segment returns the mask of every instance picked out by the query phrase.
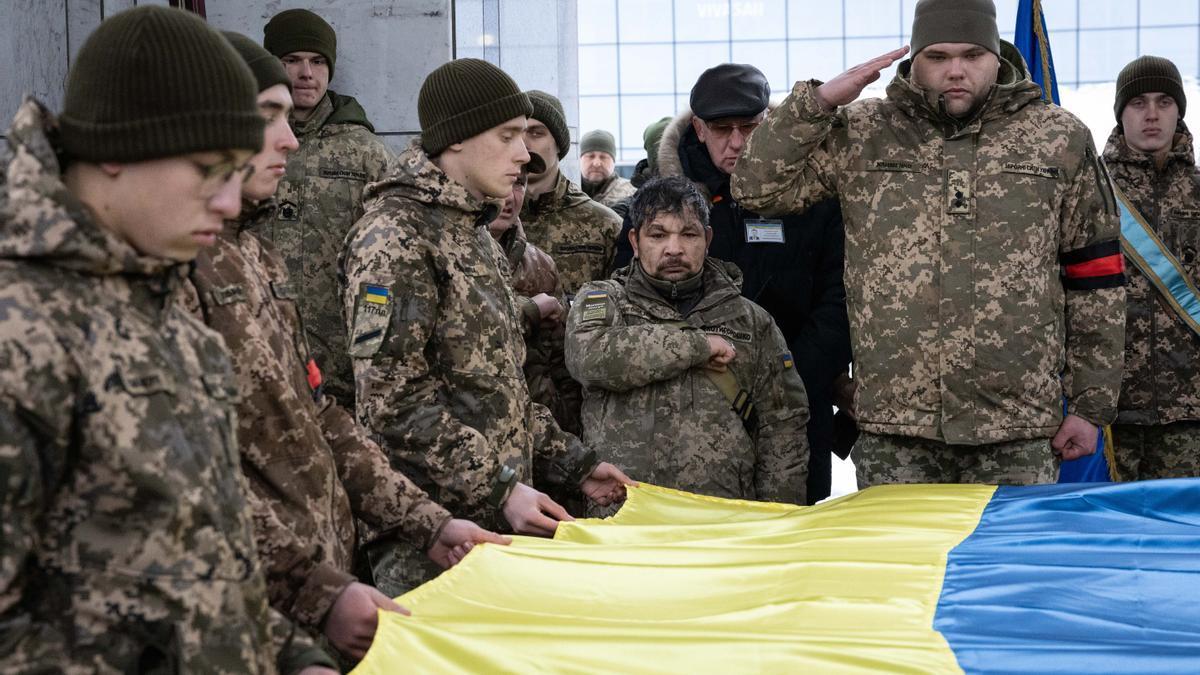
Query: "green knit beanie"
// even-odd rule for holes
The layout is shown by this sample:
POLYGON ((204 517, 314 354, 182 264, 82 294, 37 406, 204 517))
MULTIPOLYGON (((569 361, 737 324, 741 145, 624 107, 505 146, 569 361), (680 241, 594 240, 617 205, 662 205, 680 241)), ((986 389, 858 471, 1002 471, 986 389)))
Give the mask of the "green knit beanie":
POLYGON ((230 31, 221 31, 223 35, 240 55, 255 77, 260 92, 279 84, 284 84, 290 91, 292 88, 291 80, 279 59, 245 35, 230 31))
POLYGON ((1120 123, 1123 110, 1130 100, 1141 94, 1159 92, 1170 95, 1178 106, 1180 120, 1184 117, 1186 106, 1186 98, 1179 70, 1173 62, 1165 58, 1147 55, 1138 58, 1128 64, 1121 70, 1116 83, 1116 99, 1114 110, 1118 123, 1120 123))
POLYGON ((62 147, 71 158, 94 162, 136 162, 207 151, 241 149, 259 152, 263 141, 263 121, 256 108, 257 88, 253 74, 223 36, 191 12, 158 6, 141 6, 115 15, 101 23, 79 50, 68 75, 63 111, 59 118, 62 147))
POLYGON ((281 58, 291 53, 303 51, 316 53, 324 56, 328 63, 330 80, 333 78, 337 47, 336 33, 330 25, 318 15, 306 9, 291 9, 276 14, 264 27, 264 47, 272 54, 281 58))
POLYGON ((607 154, 615 159, 616 155, 616 146, 615 139, 612 134, 604 130, 593 130, 582 137, 580 144, 580 154, 582 155, 591 152, 602 152, 607 154))
POLYGON ((941 43, 967 43, 979 45, 999 56, 1000 52, 1000 40, 997 26, 995 6, 993 0, 919 0, 915 9, 910 46, 912 57, 930 45, 941 43))
POLYGON ((648 165, 651 171, 657 171, 657 157, 660 143, 663 135, 667 127, 673 118, 670 116, 666 116, 646 127, 643 134, 644 148, 647 154, 647 159, 648 165))
POLYGON ((546 125, 556 143, 558 150, 558 159, 562 159, 568 154, 570 147, 570 133, 566 122, 564 109, 559 99, 546 92, 538 90, 531 90, 527 92, 533 106, 533 112, 530 116, 546 125))
POLYGON ((421 145, 430 157, 435 157, 452 144, 461 142, 516 117, 529 117, 534 110, 529 98, 506 72, 486 61, 472 58, 462 58, 445 63, 429 74, 422 85, 418 95, 418 115, 421 128, 421 145))

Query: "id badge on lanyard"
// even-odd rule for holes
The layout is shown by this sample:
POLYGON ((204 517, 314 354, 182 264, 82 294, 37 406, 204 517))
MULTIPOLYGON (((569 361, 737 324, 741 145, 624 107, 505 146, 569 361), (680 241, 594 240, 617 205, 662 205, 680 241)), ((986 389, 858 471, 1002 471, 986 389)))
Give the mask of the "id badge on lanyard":
POLYGON ((747 243, 769 243, 780 244, 785 243, 784 229, 782 220, 772 219, 746 219, 745 224, 745 239, 747 243))

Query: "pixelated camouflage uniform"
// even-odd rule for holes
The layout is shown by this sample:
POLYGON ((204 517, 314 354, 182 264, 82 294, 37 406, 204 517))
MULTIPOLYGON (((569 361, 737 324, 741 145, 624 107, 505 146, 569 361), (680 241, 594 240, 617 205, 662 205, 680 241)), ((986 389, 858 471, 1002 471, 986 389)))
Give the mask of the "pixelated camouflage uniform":
POLYGON ((637 190, 629 180, 614 172, 602 181, 595 183, 585 180, 581 182, 582 189, 591 199, 610 208, 614 208, 622 201, 633 196, 637 190))
POLYGON ((301 147, 290 156, 276 194, 279 205, 275 218, 259 228, 258 235, 272 242, 284 259, 297 294, 297 305, 305 319, 304 326, 325 380, 325 391, 349 410, 354 410, 354 382, 350 360, 346 354, 346 339, 336 265, 346 233, 363 214, 362 194, 366 184, 386 178, 396 155, 376 134, 363 109, 354 98, 329 91, 306 122, 292 121, 292 127, 301 147))
MULTIPOLYGON (((1128 279, 1124 378, 1118 406, 1117 423, 1113 426, 1118 473, 1123 480, 1194 476, 1200 475, 1200 338, 1161 300, 1160 293, 1132 263, 1127 261, 1128 279)), ((1152 157, 1128 147, 1119 128, 1114 130, 1105 147, 1104 158, 1114 183, 1119 186, 1194 281, 1200 278, 1200 175, 1195 164, 1193 137, 1181 119, 1174 142, 1162 168, 1157 167, 1152 157)))
POLYGON ((568 295, 574 295, 584 283, 607 278, 615 251, 615 239, 621 228, 621 219, 609 208, 592 200, 560 172, 554 189, 524 203, 520 216, 528 241, 550 254, 557 264, 560 278, 568 295))
POLYGON ((55 121, 41 105, 26 99, 9 132, 0 197, 0 670, 7 672, 140 672, 269 673, 334 662, 269 606, 238 463, 234 425, 236 384, 221 338, 190 316, 176 300, 187 266, 143 255, 96 223, 87 208, 66 190, 49 136, 55 121))
POLYGON ((399 532, 426 551, 451 514, 429 500, 427 495, 390 466, 387 456, 334 400, 321 394, 320 373, 313 364, 296 305, 296 295, 284 263, 271 245, 255 236, 256 229, 275 216, 273 199, 256 207, 248 206, 236 222, 228 222, 214 246, 200 253, 192 276, 194 311, 223 336, 231 354, 241 396, 237 406, 241 466, 250 483, 258 549, 264 561, 271 602, 275 607, 303 625, 317 630, 340 593, 355 579, 352 574, 356 545, 355 514, 376 534, 399 532))
POLYGON ((565 319, 555 324, 553 328, 542 326, 540 310, 530 298, 544 293, 563 301, 564 292, 558 276, 557 266, 549 255, 526 240, 520 221, 516 220, 498 239, 505 256, 522 322, 527 354, 523 369, 532 399, 550 410, 560 428, 575 435, 581 434, 580 408, 582 401, 582 386, 571 377, 566 367, 564 355, 565 319))
POLYGON ((1070 397, 1070 412, 1098 425, 1114 417, 1122 363, 1124 292, 1120 273, 1100 278, 1071 278, 1066 273, 1084 263, 1118 254, 1116 208, 1086 126, 1064 109, 1041 102, 1039 86, 1030 81, 1019 52, 1004 42, 998 82, 972 117, 958 121, 910 80, 911 61, 902 62, 883 99, 866 99, 827 114, 815 99, 816 82, 801 82, 751 137, 734 173, 733 193, 746 206, 767 215, 802 210, 827 197, 840 197, 846 235, 846 286, 858 388, 855 402, 860 428, 869 433, 920 437, 952 444, 975 445, 1051 437, 1062 422, 1062 395, 1070 397))
MULTIPOLYGON (((458 516, 491 528, 509 530, 500 508, 517 480, 541 489, 546 484, 577 485, 596 466, 595 453, 586 450, 577 438, 561 431, 546 408, 531 401, 522 370, 526 351, 502 252, 485 225, 499 212, 497 203, 479 201, 442 172, 427 156, 416 140, 400 157, 395 174, 368 190, 366 215, 349 232, 341 266, 347 282, 344 299, 357 385, 358 416, 389 453, 392 463, 458 516)), ((390 552, 372 550, 372 564, 378 573, 390 554, 403 561, 416 559, 395 545, 390 552)), ((389 578, 388 583, 413 582, 389 578)))
POLYGON ((685 315, 656 288, 671 283, 651 280, 637 262, 615 273, 612 279, 584 285, 568 317, 567 364, 572 374, 584 385, 584 442, 628 474, 651 483, 719 497, 805 504, 808 446, 805 425, 808 418, 808 400, 783 336, 767 311, 740 295, 741 272, 735 265, 708 257, 703 267, 703 291, 685 315), (738 352, 729 367, 742 389, 749 394, 755 410, 748 425, 732 410, 730 402, 703 369, 710 356, 706 334, 722 335, 738 352))

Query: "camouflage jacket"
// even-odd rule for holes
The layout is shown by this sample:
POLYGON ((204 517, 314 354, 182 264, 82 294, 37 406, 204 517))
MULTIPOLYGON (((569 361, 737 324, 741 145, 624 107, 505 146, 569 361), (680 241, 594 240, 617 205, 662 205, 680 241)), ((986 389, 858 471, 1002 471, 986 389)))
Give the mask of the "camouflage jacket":
POLYGON ((530 298, 543 292, 562 301, 564 294, 555 263, 544 251, 527 242, 519 220, 498 239, 505 255, 523 322, 527 355, 523 369, 532 399, 550 410, 559 427, 577 436, 582 430, 579 414, 582 400, 582 388, 567 371, 564 358, 565 321, 557 323, 553 328, 542 327, 539 310, 530 298))
POLYGON ((1122 274, 1087 278, 1088 262, 1119 256, 1118 225, 1113 198, 1087 128, 1065 109, 1043 103, 1016 50, 1005 42, 1000 77, 975 116, 963 121, 951 117, 910 80, 911 61, 903 62, 884 99, 866 99, 826 114, 814 98, 815 82, 801 82, 751 137, 733 177, 733 193, 744 205, 765 215, 801 211, 833 195, 840 198, 846 233, 846 287, 858 391, 856 401, 860 427, 870 432, 921 437, 968 445, 1051 436, 1062 421, 1062 395, 1070 397, 1070 412, 1097 424, 1114 418, 1121 371, 1125 304, 1122 274))
POLYGON ((238 463, 234 425, 236 384, 221 338, 190 316, 176 299, 186 266, 140 255, 128 244, 100 227, 61 182, 57 157, 46 133, 55 123, 43 107, 28 99, 19 110, 8 138, 0 196, 0 672, 157 672, 268 673, 331 661, 269 606, 238 463))
POLYGON ((526 201, 520 215, 528 240, 552 256, 558 267, 560 278, 568 295, 574 295, 584 283, 607 278, 615 251, 615 239, 621 228, 621 219, 609 208, 593 201, 560 172, 555 188, 537 197, 526 201))
POLYGON ((615 172, 603 181, 594 184, 587 181, 582 181, 581 186, 586 194, 592 199, 610 208, 614 208, 625 199, 631 197, 636 193, 636 189, 629 180, 622 177, 615 172))
POLYGON ((300 146, 287 161, 286 173, 275 193, 279 204, 275 217, 258 228, 259 236, 272 242, 285 261, 296 292, 296 305, 305 318, 304 327, 325 379, 325 391, 353 410, 354 379, 347 351, 336 265, 346 233, 363 214, 362 194, 366 184, 386 178, 396 155, 375 133, 361 106, 352 98, 329 92, 308 120, 292 124, 300 146))
POLYGON ((359 417, 391 455, 392 462, 456 514, 497 529, 507 527, 499 508, 515 481, 577 484, 597 463, 576 437, 561 431, 545 408, 532 402, 522 371, 525 349, 513 295, 503 269, 503 253, 485 226, 498 212, 497 204, 480 202, 442 172, 415 142, 401 155, 395 174, 368 189, 367 213, 349 232, 341 266, 347 281, 344 298, 356 378, 359 417))
MULTIPOLYGON (((1145 425, 1200 420, 1200 340, 1161 299, 1160 294, 1130 261, 1125 265, 1129 276, 1125 352, 1125 368, 1116 422, 1145 425)), ((1130 149, 1117 129, 1113 130, 1104 151, 1104 158, 1112 179, 1132 202, 1194 281, 1200 279, 1200 176, 1195 165, 1193 137, 1181 120, 1179 130, 1164 167, 1157 168, 1151 156, 1130 149)))
POLYGON ((630 475, 652 483, 713 496, 804 504, 809 449, 804 426, 808 418, 807 396, 783 337, 768 312, 740 295, 740 272, 734 264, 707 258, 703 273, 703 294, 685 317, 654 287, 637 262, 615 273, 610 280, 587 284, 579 294, 568 317, 567 364, 572 374, 584 385, 583 421, 585 442, 630 475), (706 333, 724 336, 738 351, 730 369, 754 405, 754 422, 747 427, 703 368, 709 357, 706 333))
POLYGON ((192 275, 194 310, 210 327, 222 334, 232 357, 240 395, 237 407, 241 464, 251 488, 258 548, 264 560, 272 605, 292 618, 316 630, 338 596, 351 581, 356 538, 355 514, 378 532, 399 530, 424 549, 451 516, 397 471, 393 470, 386 455, 333 399, 322 394, 321 373, 312 360, 285 265, 271 245, 254 235, 254 228, 274 216, 274 202, 247 208, 238 222, 229 222, 214 246, 199 255, 192 275))

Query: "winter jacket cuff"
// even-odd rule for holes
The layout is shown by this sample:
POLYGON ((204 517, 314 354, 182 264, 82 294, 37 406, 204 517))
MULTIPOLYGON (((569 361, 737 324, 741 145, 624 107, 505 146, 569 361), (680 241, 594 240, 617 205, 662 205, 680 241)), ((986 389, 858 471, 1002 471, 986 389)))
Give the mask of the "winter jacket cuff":
POLYGON ((816 90, 823 82, 815 80, 801 81, 796 83, 791 96, 797 117, 803 121, 812 123, 831 122, 836 113, 836 108, 832 111, 827 111, 823 109, 817 97, 816 90))
POLYGON ((523 321, 524 333, 527 337, 536 334, 540 325, 541 317, 540 311, 536 303, 530 298, 522 297, 520 300, 520 311, 523 321))
POLYGON ((338 597, 356 578, 352 575, 326 564, 321 564, 311 572, 298 592, 290 613, 295 620, 307 627, 318 630, 338 597))

